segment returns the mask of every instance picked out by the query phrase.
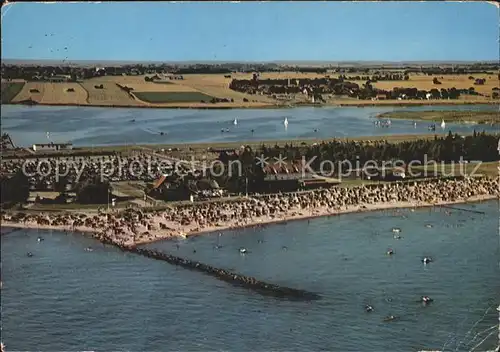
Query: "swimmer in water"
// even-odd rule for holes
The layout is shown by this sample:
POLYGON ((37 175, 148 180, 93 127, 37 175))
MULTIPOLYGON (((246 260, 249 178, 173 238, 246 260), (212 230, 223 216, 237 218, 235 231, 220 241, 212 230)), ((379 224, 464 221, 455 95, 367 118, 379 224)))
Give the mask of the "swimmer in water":
POLYGON ((432 262, 432 258, 428 257, 424 257, 422 260, 423 263, 426 264, 430 263, 432 262))
POLYGON ((428 296, 422 296, 421 299, 422 303, 427 304, 433 302, 433 299, 428 296))
POLYGON ((400 319, 399 318, 393 315, 391 315, 387 316, 385 319, 384 317, 384 322, 388 322, 396 320, 400 319))

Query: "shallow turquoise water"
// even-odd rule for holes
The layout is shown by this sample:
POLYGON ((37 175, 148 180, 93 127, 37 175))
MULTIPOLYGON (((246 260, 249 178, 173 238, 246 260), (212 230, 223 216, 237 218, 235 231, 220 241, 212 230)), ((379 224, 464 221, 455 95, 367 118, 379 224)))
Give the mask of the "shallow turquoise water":
MULTIPOLYGON (((215 110, 98 108, 37 106, 1 105, 2 131, 10 134, 17 145, 29 146, 47 141, 46 132, 50 132, 51 139, 55 142, 71 142, 77 146, 131 144, 138 143, 145 144, 231 142, 261 140, 329 138, 337 137, 378 136, 390 134, 427 134, 430 122, 418 122, 415 129, 412 121, 393 120, 390 128, 375 128, 372 120, 378 113, 397 110, 414 111, 436 110, 489 111, 498 111, 498 105, 421 106, 415 107, 343 107, 276 109, 249 109, 215 110), (283 122, 286 116, 289 122, 288 129, 284 128, 283 122), (232 124, 235 118, 239 121, 236 127, 232 124), (221 133, 221 129, 227 128, 231 131, 221 133)), ((437 129, 436 134, 445 134, 450 130, 454 133, 471 133, 475 130, 499 132, 498 126, 466 124, 447 124, 445 130, 437 129)))
MULTIPOLYGON (((474 336, 497 323, 496 306, 500 303, 498 212, 497 201, 458 207, 487 212, 483 215, 454 210, 448 215, 441 208, 352 214, 229 232, 202 236, 179 242, 160 242, 150 246, 294 288, 302 288, 321 293, 324 299, 308 303, 285 301, 262 296, 242 288, 236 288, 211 277, 117 250, 80 235, 46 231, 18 231, 2 236, 2 338, 9 350, 73 351, 84 350, 210 351, 214 350, 251 351, 415 351, 420 348, 441 348, 448 342, 445 350, 455 350, 460 339, 470 346, 457 349, 468 350, 487 335, 474 336), (428 295, 436 300, 425 308, 418 302, 420 295, 428 295), (384 324, 383 318, 390 314, 401 316, 399 321, 384 324), (432 256, 436 261, 424 267, 420 261, 423 256, 432 256), (402 239, 393 239, 392 227, 400 227, 402 239), (376 309, 367 314, 363 308, 368 302, 376 309), (385 253, 390 246, 396 254, 390 258, 385 253), (250 253, 241 256, 239 247, 246 247, 250 253), (39 243, 35 239, 41 233, 46 240, 39 243), (92 253, 83 250, 89 245, 95 249, 92 253), (25 255, 29 250, 35 255, 30 258, 25 255), (482 318, 489 306, 491 310, 482 318)), ((496 334, 485 342, 485 348, 495 343, 496 334)))

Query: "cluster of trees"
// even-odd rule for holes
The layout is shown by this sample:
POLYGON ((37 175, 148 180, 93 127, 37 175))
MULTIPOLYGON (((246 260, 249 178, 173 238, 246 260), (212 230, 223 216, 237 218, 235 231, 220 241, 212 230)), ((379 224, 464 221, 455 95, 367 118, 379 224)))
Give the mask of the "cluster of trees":
POLYGON ((492 98, 496 99, 499 98, 500 93, 499 95, 500 88, 496 87, 492 88, 492 98))
POLYGON ((384 81, 410 80, 408 75, 398 74, 392 74, 388 73, 388 74, 379 75, 365 76, 351 76, 341 75, 340 74, 339 79, 346 81, 369 81, 371 82, 384 81))
POLYGON ((30 189, 30 185, 29 180, 27 176, 23 174, 22 170, 18 170, 14 175, 0 175, 0 195, 2 204, 9 203, 25 203, 29 197, 30 189))
POLYGON ((490 135, 483 132, 464 137, 450 133, 445 137, 436 137, 432 139, 421 139, 397 143, 392 143, 385 141, 370 142, 346 141, 335 140, 314 145, 299 145, 287 144, 283 146, 268 146, 264 145, 254 150, 247 146, 240 154, 221 152, 218 159, 226 166, 226 175, 219 178, 219 184, 233 183, 241 190, 248 185, 249 189, 256 187, 264 179, 265 173, 261 166, 255 162, 256 158, 263 156, 273 160, 273 158, 285 157, 288 163, 314 160, 309 164, 314 171, 319 172, 322 161, 331 161, 337 166, 343 161, 349 161, 354 167, 358 165, 362 166, 368 161, 372 160, 378 162, 400 160, 406 163, 417 160, 423 163, 432 160, 439 162, 458 162, 462 160, 479 160, 487 162, 500 160, 497 149, 498 143, 498 136, 490 135), (232 175, 238 175, 235 163, 228 164, 234 160, 239 160, 242 166, 243 177, 234 176, 229 179, 228 172, 230 164, 233 168, 232 175))
MULTIPOLYGON (((219 103, 223 103, 226 102, 226 103, 230 102, 234 102, 234 99, 232 98, 221 98, 213 97, 209 102, 213 104, 219 103)), ((202 99, 201 103, 205 103, 204 99, 203 101, 202 99)))
POLYGON ((101 181, 100 176, 95 176, 97 177, 89 178, 77 184, 75 189, 76 193, 76 201, 81 204, 105 204, 109 202, 111 197, 111 192, 112 190, 109 181, 101 181))
POLYGON ((371 83, 372 82, 383 81, 391 81, 408 80, 409 78, 409 76, 404 74, 387 74, 383 75, 375 75, 370 78, 371 83))
POLYGON ((427 160, 432 160, 448 162, 458 162, 461 156, 464 160, 481 160, 486 162, 499 160, 498 148, 498 136, 483 133, 478 133, 474 131, 473 135, 463 137, 449 132, 446 137, 436 137, 432 139, 421 139, 397 143, 392 143, 385 141, 370 142, 344 141, 337 141, 325 142, 311 146, 296 146, 290 145, 269 147, 263 146, 256 151, 256 155, 263 155, 270 158, 277 157, 281 154, 289 160, 301 160, 303 156, 308 160, 316 156, 316 166, 323 160, 339 161, 348 160, 354 164, 358 160, 363 163, 369 160, 381 161, 397 159, 407 162, 414 160, 424 161, 424 156, 427 155, 427 160))
POLYGON ((440 89, 434 88, 428 91, 426 90, 419 90, 416 88, 401 88, 397 87, 390 91, 379 90, 377 94, 385 94, 386 99, 396 99, 400 97, 404 97, 407 99, 427 99, 427 94, 431 94, 431 99, 458 99, 461 94, 466 94, 473 95, 477 94, 473 88, 459 90, 455 88, 450 88, 446 89, 444 88, 440 89))

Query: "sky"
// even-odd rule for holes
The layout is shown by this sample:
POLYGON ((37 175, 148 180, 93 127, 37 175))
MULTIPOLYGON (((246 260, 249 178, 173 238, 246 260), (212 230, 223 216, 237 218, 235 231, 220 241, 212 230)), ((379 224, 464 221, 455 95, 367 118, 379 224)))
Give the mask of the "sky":
POLYGON ((2 59, 90 60, 137 61, 300 61, 423 61, 434 60, 474 61, 499 59, 499 8, 484 2, 262 2, 251 3, 207 2, 169 3, 165 2, 116 2, 110 3, 17 3, 2 7, 2 59))

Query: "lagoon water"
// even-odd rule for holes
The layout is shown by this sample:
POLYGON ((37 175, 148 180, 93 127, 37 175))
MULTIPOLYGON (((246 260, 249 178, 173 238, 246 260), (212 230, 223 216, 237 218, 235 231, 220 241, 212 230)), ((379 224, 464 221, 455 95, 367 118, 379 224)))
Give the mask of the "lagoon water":
MULTIPOLYGON (((101 108, 93 107, 66 107, 1 105, 2 131, 10 134, 17 145, 25 146, 47 142, 46 132, 50 132, 51 140, 55 142, 71 142, 77 146, 131 144, 156 144, 226 142, 262 140, 331 138, 340 137, 375 136, 389 134, 427 134, 430 122, 419 121, 414 129, 413 121, 393 120, 391 128, 376 128, 373 123, 374 117, 381 112, 400 110, 411 111, 440 110, 456 110, 469 111, 473 110, 492 111, 499 110, 496 105, 421 106, 417 107, 330 107, 320 108, 310 107, 287 109, 244 109, 222 110, 158 109, 101 108), (290 122, 286 130, 283 123, 285 116, 290 122), (221 133, 221 129, 227 128, 231 131, 221 133), (237 125, 232 124, 235 118, 239 121, 237 125)), ((435 133, 470 133, 475 129, 479 131, 499 131, 497 126, 469 124, 447 124, 446 129, 437 128, 435 133)))
POLYGON ((205 275, 118 250, 77 234, 30 230, 20 230, 2 236, 2 338, 8 350, 71 351, 83 350, 104 351, 120 350, 139 351, 248 351, 416 351, 421 348, 436 349, 468 351, 490 332, 495 331, 479 350, 490 348, 495 344, 498 329, 494 328, 478 336, 480 332, 497 324, 496 306, 500 303, 498 201, 457 206, 461 208, 484 211, 485 215, 454 210, 448 215, 443 208, 358 213, 226 232, 221 236, 217 234, 205 235, 178 242, 166 241, 147 245, 166 251, 291 287, 303 288, 320 293, 324 298, 310 303, 285 301, 260 295, 242 288, 237 288, 205 275), (428 295, 436 301, 424 308, 418 301, 421 295, 428 295), (381 322, 389 313, 401 317, 400 321, 381 322), (392 227, 400 227, 402 239, 393 239, 392 227), (421 263, 422 256, 432 256, 435 261, 427 265, 421 263), (371 314, 364 311, 364 304, 372 304, 375 310, 371 314), (391 257, 384 254, 390 246, 396 254, 391 257), (239 247, 246 247, 250 253, 241 256, 239 247), (38 243, 35 238, 41 234, 46 240, 38 243), (94 252, 83 251, 86 246, 93 246, 94 252), (35 255, 30 258, 25 255, 29 250, 35 255))

